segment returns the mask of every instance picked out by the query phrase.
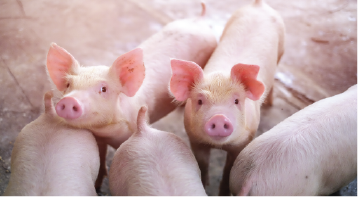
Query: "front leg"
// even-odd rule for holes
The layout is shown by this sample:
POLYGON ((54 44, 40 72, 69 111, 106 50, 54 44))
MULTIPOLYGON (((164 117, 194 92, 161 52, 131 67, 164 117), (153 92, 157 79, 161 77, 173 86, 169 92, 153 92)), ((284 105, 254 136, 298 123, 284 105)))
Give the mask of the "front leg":
POLYGON ((104 178, 107 174, 106 158, 107 152, 107 144, 111 145, 112 147, 116 149, 125 141, 131 136, 132 132, 130 129, 128 122, 124 121, 115 124, 111 124, 106 126, 95 128, 96 127, 91 128, 92 133, 96 136, 96 139, 99 150, 100 162, 100 166, 98 175, 97 179, 95 183, 95 188, 97 192, 99 192, 104 178))
POLYGON ((267 106, 272 106, 273 104, 273 85, 269 92, 266 98, 265 99, 264 103, 263 104, 267 106))
POLYGON ((201 171, 201 177, 204 188, 205 188, 206 185, 209 185, 209 177, 208 172, 210 155, 210 151, 211 147, 210 146, 196 143, 191 143, 191 147, 195 157, 198 163, 199 167, 201 171))
POLYGON ((226 164, 225 165, 223 174, 221 183, 220 185, 219 196, 230 196, 231 194, 230 190, 229 185, 230 172, 234 162, 238 154, 234 153, 232 153, 228 152, 226 160, 226 164))
POLYGON ((107 145, 104 141, 103 139, 97 138, 96 139, 99 150, 100 164, 100 166, 97 178, 95 184, 95 188, 97 193, 100 192, 101 187, 104 177, 107 176, 106 156, 107 154, 107 145))

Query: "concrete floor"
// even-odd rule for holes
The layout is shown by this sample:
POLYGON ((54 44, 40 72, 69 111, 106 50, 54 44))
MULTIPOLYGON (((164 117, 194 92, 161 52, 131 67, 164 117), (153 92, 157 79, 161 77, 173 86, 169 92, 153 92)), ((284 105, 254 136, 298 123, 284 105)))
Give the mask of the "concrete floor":
MULTIPOLYGON (((0 195, 5 191, 10 175, 10 156, 16 136, 25 125, 38 117, 41 112, 43 94, 51 88, 46 75, 45 63, 47 51, 51 42, 55 42, 69 51, 83 66, 101 65, 109 65, 120 55, 134 48, 169 22, 175 20, 199 15, 201 11, 199 0, 176 1, 172 0, 105 0, 65 0, 59 1, 37 0, 28 1, 20 0, 0 0, 0 137, 0 195)), ((263 133, 287 117, 315 101, 343 92, 352 85, 357 83, 357 0, 303 0, 297 1, 265 0, 269 4, 281 14, 286 26, 286 34, 285 53, 279 65, 274 86, 274 106, 262 108, 262 117, 258 134, 263 133)), ((228 0, 222 1, 206 0, 208 20, 219 37, 227 20, 237 8, 250 2, 249 0, 228 0)), ((188 142, 183 126, 183 109, 179 108, 153 125, 154 127, 177 134, 188 142)), ((210 185, 207 189, 208 195, 217 195, 225 156, 223 151, 213 150, 210 165, 210 185)), ((342 195, 357 195, 357 184, 356 180, 335 194, 342 195)), ((107 178, 102 188, 102 195, 109 195, 107 178)), ((109 167, 114 150, 110 149, 107 162, 109 167)))

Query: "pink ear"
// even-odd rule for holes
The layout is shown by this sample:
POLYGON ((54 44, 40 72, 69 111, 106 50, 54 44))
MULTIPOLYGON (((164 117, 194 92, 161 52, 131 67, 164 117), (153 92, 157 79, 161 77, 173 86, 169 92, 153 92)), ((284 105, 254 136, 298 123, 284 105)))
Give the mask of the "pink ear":
POLYGON ((126 95, 130 97, 134 96, 142 84, 145 77, 145 69, 143 61, 143 51, 141 48, 137 48, 133 50, 124 54, 117 58, 113 64, 110 69, 110 72, 115 74, 119 79, 122 86, 122 90, 121 91, 126 95))
POLYGON ((174 95, 176 100, 180 101, 184 101, 189 97, 190 91, 194 83, 195 82, 203 78, 203 72, 200 66, 193 62, 175 59, 171 59, 172 76, 170 82, 170 90, 173 95, 174 95))
POLYGON ((58 90, 63 91, 66 87, 67 86, 65 76, 70 73, 74 72, 76 66, 77 67, 78 66, 75 59, 74 60, 73 56, 64 49, 60 47, 55 43, 51 43, 51 45, 47 55, 47 65, 48 73, 50 77, 56 86, 58 90))
POLYGON ((246 90, 246 96, 252 100, 256 101, 257 100, 261 97, 264 92, 265 88, 264 84, 256 79, 259 71, 260 67, 256 65, 252 65, 242 64, 240 63, 236 65, 231 69, 231 78, 234 80, 239 81, 245 86, 246 90))

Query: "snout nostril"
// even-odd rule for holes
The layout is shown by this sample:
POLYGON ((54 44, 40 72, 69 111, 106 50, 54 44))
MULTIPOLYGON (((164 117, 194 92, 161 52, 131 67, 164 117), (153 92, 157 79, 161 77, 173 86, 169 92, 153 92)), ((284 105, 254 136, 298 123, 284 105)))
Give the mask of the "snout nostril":
POLYGON ((65 105, 62 105, 61 108, 61 110, 64 110, 65 109, 65 105))
POLYGON ((215 124, 212 124, 212 129, 215 129, 216 125, 215 127, 215 124))
POLYGON ((73 109, 76 113, 78 110, 79 109, 75 106, 74 105, 73 109))
POLYGON ((224 124, 224 128, 227 129, 230 127, 226 124, 224 124))

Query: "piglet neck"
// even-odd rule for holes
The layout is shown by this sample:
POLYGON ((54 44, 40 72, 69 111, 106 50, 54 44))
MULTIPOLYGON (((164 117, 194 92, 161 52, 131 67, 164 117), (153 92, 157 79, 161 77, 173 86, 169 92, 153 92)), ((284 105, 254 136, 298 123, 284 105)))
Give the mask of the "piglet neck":
POLYGON ((135 132, 137 129, 137 124, 136 126, 138 112, 141 106, 143 105, 141 99, 136 95, 132 97, 127 97, 126 95, 122 94, 120 94, 118 99, 117 116, 118 119, 125 119, 129 124, 129 130, 130 128, 131 132, 135 132))

